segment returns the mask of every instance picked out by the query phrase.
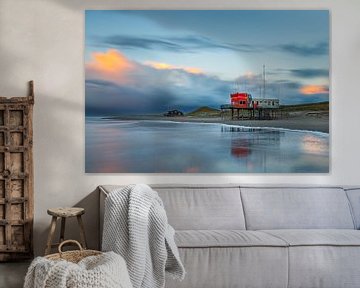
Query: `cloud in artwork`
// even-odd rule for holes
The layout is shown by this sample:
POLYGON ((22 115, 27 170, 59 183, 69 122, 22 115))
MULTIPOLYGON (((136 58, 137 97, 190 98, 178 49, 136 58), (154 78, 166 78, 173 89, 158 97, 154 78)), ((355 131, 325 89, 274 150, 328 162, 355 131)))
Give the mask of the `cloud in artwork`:
MULTIPOLYGON (((201 106, 208 106, 216 108, 223 104, 229 103, 229 94, 234 91, 234 83, 238 83, 237 90, 249 92, 255 97, 264 97, 262 90, 262 75, 249 71, 231 81, 223 80, 196 67, 179 66, 168 63, 158 62, 149 60, 143 63, 138 62, 128 58, 123 52, 113 49, 102 52, 94 52, 86 67, 86 115, 152 114, 163 113, 169 109, 177 109, 188 112, 201 106)), ((306 85, 296 80, 276 80, 266 79, 266 98, 279 98, 281 105, 299 103, 304 103, 328 100, 328 87, 323 85, 306 85)))
POLYGON ((128 74, 136 68, 136 64, 125 57, 122 53, 115 49, 111 49, 105 52, 94 52, 91 54, 91 58, 90 62, 85 65, 87 77, 94 78, 101 78, 110 79, 119 83, 129 83, 129 79, 128 74))
POLYGON ((262 74, 256 74, 248 72, 238 77, 235 82, 237 85, 236 89, 251 93, 254 98, 278 98, 281 105, 297 104, 313 102, 321 102, 329 100, 329 91, 327 86, 323 85, 305 85, 296 80, 275 80, 267 79, 266 84, 266 90, 264 95, 263 86, 263 81, 262 74))
POLYGON ((319 56, 328 55, 329 51, 329 46, 328 42, 320 42, 310 45, 306 45, 293 43, 289 44, 284 44, 276 46, 280 51, 281 51, 300 56, 309 56, 307 57, 315 56, 319 56))
POLYGON ((178 66, 166 63, 153 61, 145 61, 144 64, 159 70, 176 70, 180 69, 192 74, 201 74, 205 73, 202 71, 202 69, 195 67, 190 67, 178 66))
POLYGON ((175 95, 165 87, 155 87, 148 89, 144 89, 132 86, 123 86, 109 81, 95 80, 86 80, 86 115, 111 115, 145 113, 154 113, 159 112, 159 109, 165 109, 175 101, 175 95))
POLYGON ((329 93, 329 89, 327 86, 323 85, 305 85, 307 86, 302 86, 299 90, 302 94, 306 95, 323 94, 327 94, 329 93))
POLYGON ((120 35, 113 35, 103 39, 103 43, 123 48, 131 48, 154 49, 160 49, 165 50, 178 51, 186 48, 180 44, 165 38, 162 39, 158 37, 140 37, 120 35))
POLYGON ((329 77, 329 70, 327 69, 313 68, 300 68, 296 69, 274 69, 267 73, 269 75, 275 75, 288 74, 288 76, 292 76, 297 78, 304 79, 323 78, 328 79, 329 77))
POLYGON ((203 71, 195 67, 177 66, 170 64, 151 61, 144 63, 139 63, 128 58, 122 53, 118 51, 109 50, 95 55, 103 57, 110 55, 127 63, 125 70, 123 65, 119 65, 110 72, 102 67, 94 58, 86 65, 86 111, 87 115, 150 113, 161 113, 170 109, 180 109, 186 111, 190 110, 196 107, 205 105, 217 107, 223 103, 228 101, 229 90, 229 83, 214 76, 205 74, 203 71))
POLYGON ((329 70, 327 69, 315 69, 310 68, 306 69, 292 69, 288 70, 293 76, 301 78, 305 78, 324 77, 328 78, 329 76, 329 70))
POLYGON ((259 45, 255 46, 244 43, 222 43, 208 37, 197 35, 175 36, 149 36, 145 37, 137 36, 132 36, 117 34, 119 35, 114 35, 103 38, 97 38, 98 44, 123 49, 135 49, 156 50, 160 50, 174 52, 179 52, 190 53, 201 52, 205 49, 210 50, 228 50, 244 52, 255 52, 260 51, 264 48, 259 45))
POLYGON ((158 36, 154 35, 144 36, 133 36, 118 34, 105 37, 99 37, 95 39, 98 45, 120 49, 136 49, 153 50, 183 53, 200 53, 206 50, 227 50, 236 52, 253 53, 257 52, 261 53, 274 51, 275 52, 287 53, 301 57, 315 57, 328 55, 329 51, 329 45, 327 41, 320 41, 316 43, 305 44, 293 43, 278 44, 274 45, 260 44, 251 44, 243 42, 233 41, 235 42, 220 42, 209 37, 194 34, 174 37, 175 36, 158 36))

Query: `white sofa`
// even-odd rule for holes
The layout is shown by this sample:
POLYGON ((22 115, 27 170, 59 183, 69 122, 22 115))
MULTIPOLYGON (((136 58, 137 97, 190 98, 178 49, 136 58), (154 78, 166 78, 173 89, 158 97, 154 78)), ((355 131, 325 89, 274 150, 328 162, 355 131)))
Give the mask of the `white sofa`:
MULTIPOLYGON (((187 274, 183 283, 167 279, 166 288, 225 288, 229 287, 287 288, 338 288, 345 287, 350 288, 360 287, 360 230, 360 188, 346 189, 339 187, 292 187, 276 186, 270 187, 233 185, 221 186, 200 185, 196 186, 168 185, 170 186, 151 186, 158 192, 164 203, 169 222, 176 230, 176 239, 187 274)), ((117 186, 100 186, 101 195, 100 208, 100 218, 103 213, 103 200, 117 186)))

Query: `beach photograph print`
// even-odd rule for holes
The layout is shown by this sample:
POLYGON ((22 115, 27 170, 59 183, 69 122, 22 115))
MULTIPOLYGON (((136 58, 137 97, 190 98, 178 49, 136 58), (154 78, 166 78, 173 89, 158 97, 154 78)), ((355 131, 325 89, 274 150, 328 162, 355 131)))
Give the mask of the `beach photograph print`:
POLYGON ((85 18, 85 173, 329 173, 329 104, 330 100, 329 53, 329 10, 210 10, 86 10, 85 18))

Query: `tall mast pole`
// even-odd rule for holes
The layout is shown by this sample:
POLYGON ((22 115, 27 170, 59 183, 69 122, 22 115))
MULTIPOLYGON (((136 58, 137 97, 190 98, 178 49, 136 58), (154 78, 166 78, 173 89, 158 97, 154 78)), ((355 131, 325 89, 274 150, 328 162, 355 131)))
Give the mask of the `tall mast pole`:
POLYGON ((266 98, 266 92, 265 87, 266 83, 265 74, 265 63, 263 66, 263 98, 266 98))

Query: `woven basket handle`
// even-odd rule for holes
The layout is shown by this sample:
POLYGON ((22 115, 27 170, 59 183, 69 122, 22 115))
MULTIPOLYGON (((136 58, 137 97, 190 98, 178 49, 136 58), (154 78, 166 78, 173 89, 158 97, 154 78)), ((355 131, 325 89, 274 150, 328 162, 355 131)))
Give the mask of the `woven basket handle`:
POLYGON ((63 252, 62 249, 63 245, 67 244, 68 243, 76 244, 79 248, 80 252, 84 251, 83 250, 82 246, 81 245, 78 241, 74 240, 66 240, 62 242, 61 242, 58 248, 58 251, 60 255, 61 256, 63 252))

